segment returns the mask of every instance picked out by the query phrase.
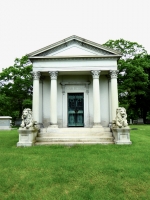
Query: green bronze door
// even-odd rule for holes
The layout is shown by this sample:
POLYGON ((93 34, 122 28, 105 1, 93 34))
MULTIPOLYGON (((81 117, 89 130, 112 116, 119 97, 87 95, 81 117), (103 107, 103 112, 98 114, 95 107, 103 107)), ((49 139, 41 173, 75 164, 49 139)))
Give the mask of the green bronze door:
POLYGON ((68 93, 68 126, 71 127, 83 127, 84 125, 84 94, 82 93, 68 93))

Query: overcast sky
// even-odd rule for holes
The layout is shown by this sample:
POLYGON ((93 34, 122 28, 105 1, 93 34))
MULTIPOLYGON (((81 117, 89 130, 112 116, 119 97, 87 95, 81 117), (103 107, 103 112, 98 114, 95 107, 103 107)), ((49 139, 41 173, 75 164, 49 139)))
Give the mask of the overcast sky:
POLYGON ((0 57, 1 55, 0 69, 8 67, 14 64, 14 60, 16 57, 20 58, 24 55, 63 39, 72 35, 76 35, 95 42, 102 44, 111 39, 115 40, 122 38, 143 45, 150 55, 150 0, 0 0, 0 57))

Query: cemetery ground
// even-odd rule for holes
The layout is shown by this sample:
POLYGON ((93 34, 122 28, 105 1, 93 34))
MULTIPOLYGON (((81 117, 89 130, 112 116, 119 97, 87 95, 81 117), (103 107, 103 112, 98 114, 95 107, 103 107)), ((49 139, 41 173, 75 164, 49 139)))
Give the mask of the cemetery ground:
POLYGON ((150 199, 150 125, 131 125, 131 137, 132 145, 86 145, 64 146, 55 145, 51 146, 17 147, 15 146, 18 141, 18 134, 17 130, 7 131, 0 131, 0 199, 17 200, 19 199, 24 200, 50 200, 48 199, 57 200, 108 200, 116 200, 141 199, 145 200, 150 199))

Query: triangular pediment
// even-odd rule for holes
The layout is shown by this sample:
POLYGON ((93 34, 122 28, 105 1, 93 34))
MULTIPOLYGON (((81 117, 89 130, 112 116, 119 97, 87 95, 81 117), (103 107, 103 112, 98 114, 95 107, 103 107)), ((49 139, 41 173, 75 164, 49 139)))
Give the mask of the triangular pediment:
POLYGON ((61 50, 52 53, 47 56, 71 56, 75 55, 73 56, 87 55, 97 55, 98 53, 96 54, 96 52, 90 50, 85 48, 83 48, 79 46, 71 45, 73 46, 70 46, 67 48, 68 47, 64 48, 60 49, 61 50))
POLYGON ((28 54, 29 58, 32 57, 32 58, 35 57, 56 57, 79 56, 100 56, 106 55, 110 56, 117 55, 121 55, 118 52, 103 46, 103 45, 98 44, 77 36, 72 36, 53 44, 28 54))

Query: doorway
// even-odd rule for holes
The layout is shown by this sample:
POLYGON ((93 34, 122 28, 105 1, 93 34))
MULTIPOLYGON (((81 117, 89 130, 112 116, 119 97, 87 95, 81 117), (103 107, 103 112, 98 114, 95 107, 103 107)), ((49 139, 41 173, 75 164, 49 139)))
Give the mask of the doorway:
POLYGON ((84 94, 82 93, 68 93, 68 127, 83 127, 84 125, 84 94))

